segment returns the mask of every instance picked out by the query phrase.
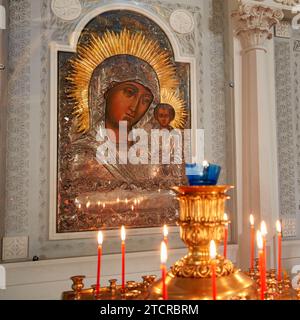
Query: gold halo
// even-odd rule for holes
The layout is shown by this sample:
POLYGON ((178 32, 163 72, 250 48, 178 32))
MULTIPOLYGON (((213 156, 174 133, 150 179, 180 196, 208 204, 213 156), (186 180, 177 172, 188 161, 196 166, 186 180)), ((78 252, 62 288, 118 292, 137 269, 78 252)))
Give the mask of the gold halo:
POLYGON ((77 57, 71 60, 72 70, 71 74, 67 78, 71 84, 68 96, 75 102, 74 113, 78 121, 77 130, 79 132, 86 133, 90 127, 90 115, 88 101, 89 84, 93 73, 97 66, 110 57, 123 54, 134 56, 143 60, 151 66, 157 75, 160 84, 160 88, 171 89, 175 89, 178 85, 178 81, 176 78, 176 71, 168 53, 160 48, 159 44, 156 40, 147 39, 143 33, 131 33, 129 30, 125 29, 118 34, 107 30, 101 38, 97 35, 91 34, 91 42, 87 45, 82 45, 78 46, 77 57))
POLYGON ((185 127, 186 122, 188 114, 185 105, 185 101, 179 97, 175 91, 173 91, 163 88, 161 91, 161 103, 169 104, 170 105, 174 108, 175 112, 175 117, 173 121, 169 124, 175 129, 184 129, 185 127))

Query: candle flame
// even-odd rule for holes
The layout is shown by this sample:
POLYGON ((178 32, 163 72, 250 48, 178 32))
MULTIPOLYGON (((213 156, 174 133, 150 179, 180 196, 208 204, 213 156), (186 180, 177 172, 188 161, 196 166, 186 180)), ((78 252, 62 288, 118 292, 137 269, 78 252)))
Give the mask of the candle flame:
POLYGON ((98 244, 101 245, 102 245, 103 241, 103 234, 100 230, 98 233, 98 244))
POLYGON ((89 200, 86 204, 86 208, 88 209, 89 208, 91 203, 90 202, 89 200))
POLYGON ((204 160, 202 164, 204 168, 208 168, 209 166, 209 162, 205 160, 204 160))
POLYGON ((132 211, 134 211, 134 205, 132 205, 131 208, 132 211))
POLYGON ((119 197, 118 199, 117 197, 117 203, 121 202, 120 201, 119 197))
POLYGON ((79 202, 78 208, 81 209, 81 204, 79 202))
POLYGON ((97 203, 99 207, 101 204, 101 202, 99 201, 97 203))
POLYGON ((267 234, 267 229, 265 221, 262 221, 261 224, 261 234, 264 238, 267 234))
POLYGON ((282 230, 282 226, 280 221, 278 219, 276 222, 276 228, 278 233, 281 234, 282 230))
POLYGON ((250 216, 250 225, 253 226, 254 226, 254 217, 252 213, 250 216))
POLYGON ((257 233, 256 237, 257 241, 257 246, 259 250, 263 250, 263 239, 261 231, 258 230, 257 233))
POLYGON ((121 240, 124 241, 125 241, 126 237, 126 231, 124 226, 122 226, 121 229, 121 240))
POLYGON ((163 234, 165 238, 168 236, 168 229, 167 225, 164 225, 163 230, 163 234))
POLYGON ((103 202, 103 208, 107 207, 106 206, 105 202, 104 204, 103 202))
POLYGON ((161 243, 161 262, 162 264, 166 264, 167 260, 167 247, 165 242, 163 240, 161 243))
POLYGON ((210 243, 210 257, 213 261, 216 257, 217 255, 216 249, 216 245, 214 240, 211 240, 210 243))

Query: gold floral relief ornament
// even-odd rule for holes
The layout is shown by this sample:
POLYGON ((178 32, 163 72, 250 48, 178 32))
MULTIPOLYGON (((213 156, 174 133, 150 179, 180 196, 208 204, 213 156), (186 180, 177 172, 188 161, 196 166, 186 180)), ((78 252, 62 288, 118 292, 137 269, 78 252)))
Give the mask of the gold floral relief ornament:
MULTIPOLYGON (((89 86, 93 73, 98 66, 107 59, 114 56, 127 55, 136 57, 144 61, 150 65, 156 74, 159 82, 160 89, 162 93, 171 92, 176 92, 178 85, 178 81, 176 77, 176 70, 169 53, 161 48, 158 42, 152 39, 147 38, 142 32, 134 33, 124 28, 119 34, 112 31, 106 31, 101 37, 91 33, 91 38, 88 44, 78 46, 77 54, 75 58, 71 60, 72 69, 71 74, 66 78, 71 83, 68 97, 75 103, 74 112, 78 122, 76 130, 80 133, 87 133, 91 126, 89 102, 89 86)), ((183 105, 179 98, 173 97, 175 104, 175 108, 182 111, 183 105)), ((177 117, 176 122, 182 123, 182 119, 177 117)), ((164 95, 167 97, 172 97, 169 95, 164 95)))

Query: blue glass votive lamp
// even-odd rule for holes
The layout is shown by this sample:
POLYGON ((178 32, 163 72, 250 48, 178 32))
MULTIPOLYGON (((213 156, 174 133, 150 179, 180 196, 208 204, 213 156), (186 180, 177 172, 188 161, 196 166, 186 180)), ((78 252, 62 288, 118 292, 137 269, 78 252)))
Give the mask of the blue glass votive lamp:
POLYGON ((188 179, 190 186, 216 185, 218 181, 221 170, 220 166, 214 164, 210 164, 205 161, 203 164, 197 164, 195 163, 191 164, 187 164, 185 165, 186 169, 186 175, 188 179))

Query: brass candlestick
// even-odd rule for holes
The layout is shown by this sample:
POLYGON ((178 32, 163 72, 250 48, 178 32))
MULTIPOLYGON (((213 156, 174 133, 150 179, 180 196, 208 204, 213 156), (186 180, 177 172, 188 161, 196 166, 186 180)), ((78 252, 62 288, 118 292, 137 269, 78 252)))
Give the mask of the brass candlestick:
MULTIPOLYGON (((217 247, 223 239, 224 235, 224 225, 229 222, 224 220, 225 201, 230 198, 225 193, 233 187, 230 186, 184 186, 172 188, 177 194, 180 206, 180 216, 179 221, 181 238, 188 248, 188 254, 173 265, 166 278, 169 299, 177 300, 180 299, 212 299, 212 288, 211 273, 209 251, 209 244, 211 240, 215 240, 217 247)), ((257 290, 256 283, 250 277, 236 269, 231 261, 218 254, 216 261, 217 265, 216 271, 217 277, 217 299, 257 299, 257 290)), ((162 283, 159 281, 154 284, 151 290, 149 299, 159 299, 162 295, 162 283)))

